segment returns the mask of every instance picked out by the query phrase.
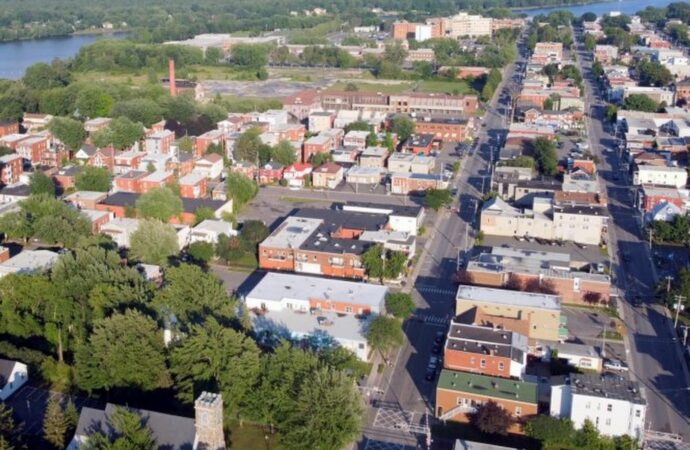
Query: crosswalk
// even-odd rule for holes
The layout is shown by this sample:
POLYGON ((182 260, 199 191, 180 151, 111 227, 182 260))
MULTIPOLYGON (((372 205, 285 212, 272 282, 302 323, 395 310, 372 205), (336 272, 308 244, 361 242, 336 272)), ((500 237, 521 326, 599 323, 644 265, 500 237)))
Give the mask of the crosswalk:
POLYGON ((427 293, 446 296, 450 296, 455 297, 457 291, 449 289, 444 289, 432 286, 425 286, 416 286, 415 289, 421 293, 427 293))
POLYGON ((440 326, 448 326, 450 322, 450 317, 446 316, 429 315, 419 314, 415 316, 418 320, 422 321, 426 324, 440 326))

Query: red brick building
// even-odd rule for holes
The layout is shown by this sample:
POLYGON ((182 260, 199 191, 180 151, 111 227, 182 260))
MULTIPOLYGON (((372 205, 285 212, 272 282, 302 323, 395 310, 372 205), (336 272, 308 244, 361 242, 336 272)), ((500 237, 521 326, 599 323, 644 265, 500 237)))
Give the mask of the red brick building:
POLYGON ((211 130, 195 138, 195 148, 194 152, 195 156, 200 157, 204 155, 210 145, 220 145, 224 147, 224 134, 219 130, 211 130))
POLYGON ((306 140, 303 145, 303 155, 302 162, 308 163, 314 155, 320 153, 329 153, 334 147, 333 140, 331 136, 320 134, 321 135, 314 136, 306 140))
POLYGON ((284 167, 283 165, 275 161, 271 161, 266 164, 258 169, 258 184, 269 184, 276 183, 282 179, 284 167))
POLYGON ((637 192, 636 204, 639 210, 645 213, 651 212, 659 205, 663 203, 669 203, 674 205, 682 211, 688 211, 690 204, 690 197, 687 189, 678 189, 673 187, 652 185, 642 185, 637 192))
POLYGON ((19 126, 18 122, 14 121, 0 121, 0 137, 12 134, 16 134, 19 133, 19 126))
POLYGON ((120 174, 139 169, 141 162, 147 153, 135 151, 127 151, 114 154, 114 171, 116 174, 120 174))
POLYGON ((391 175, 391 192, 395 194, 408 194, 412 192, 422 192, 431 189, 444 189, 448 186, 448 182, 440 175, 433 174, 411 173, 396 173, 391 175))
POLYGON ((141 193, 141 180, 148 176, 149 172, 134 170, 118 175, 113 180, 114 189, 117 191, 133 193, 141 193))
POLYGON ((175 179, 173 172, 165 171, 155 171, 140 179, 139 182, 139 190, 133 192, 141 193, 145 193, 153 189, 165 187, 170 185, 174 183, 175 179))
POLYGON ((18 183, 23 172, 23 158, 16 154, 9 154, 0 157, 0 184, 7 185, 18 183))
POLYGON ((305 90, 290 96, 283 98, 282 103, 285 110, 300 121, 306 119, 311 111, 321 108, 320 92, 316 90, 305 90))
POLYGON ((56 186, 63 190, 63 191, 74 187, 75 185, 77 175, 81 172, 81 166, 67 166, 57 171, 53 177, 56 186))
POLYGON ((180 196, 184 198, 202 198, 206 196, 207 192, 207 178, 200 174, 196 173, 191 173, 179 179, 180 196))
POLYGON ((422 154, 427 155, 431 153, 433 149, 434 139, 434 134, 413 134, 404 142, 403 147, 403 151, 416 154, 422 154))
POLYGON ((253 180, 257 175, 258 170, 255 164, 243 161, 238 161, 228 168, 232 172, 240 173, 248 178, 253 180))
POLYGON ((433 135, 435 139, 446 142, 456 141, 457 142, 465 140, 468 136, 468 129, 469 121, 466 119, 450 119, 428 118, 422 118, 415 121, 415 131, 417 134, 424 135, 428 134, 433 135))
POLYGON ((40 136, 30 136, 17 143, 16 152, 25 159, 31 162, 32 166, 40 163, 44 154, 48 149, 48 145, 49 143, 48 138, 40 136))

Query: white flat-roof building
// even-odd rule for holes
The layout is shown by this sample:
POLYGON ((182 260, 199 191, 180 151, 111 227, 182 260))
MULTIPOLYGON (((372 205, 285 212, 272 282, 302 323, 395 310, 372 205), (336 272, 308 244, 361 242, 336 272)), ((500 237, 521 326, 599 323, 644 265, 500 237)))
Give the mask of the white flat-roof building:
POLYGON ((58 253, 47 250, 23 250, 21 253, 0 264, 0 278, 9 274, 31 274, 49 270, 57 261, 59 257, 58 253))
POLYGON ((102 226, 100 230, 102 234, 109 235, 119 247, 129 248, 132 234, 138 229, 140 221, 138 219, 130 218, 115 218, 102 226))
POLYGON ((197 242, 207 242, 213 244, 217 244, 220 235, 223 234, 229 237, 237 235, 237 231, 233 229, 231 223, 221 220, 215 220, 207 219, 195 226, 192 230, 190 236, 190 244, 197 242))
POLYGON ((568 418, 572 421, 576 429, 581 428, 586 420, 590 420, 602 435, 613 437, 627 435, 637 439, 641 438, 644 431, 644 427, 646 411, 646 402, 642 396, 638 383, 622 378, 604 378, 598 375, 592 375, 572 374, 570 384, 552 386, 550 411, 552 416, 568 418))
POLYGON ((567 361, 571 365, 580 369, 593 370, 597 372, 601 372, 603 367, 603 358, 599 351, 594 346, 571 343, 558 343, 550 346, 551 350, 556 352, 555 354, 557 358, 567 361))

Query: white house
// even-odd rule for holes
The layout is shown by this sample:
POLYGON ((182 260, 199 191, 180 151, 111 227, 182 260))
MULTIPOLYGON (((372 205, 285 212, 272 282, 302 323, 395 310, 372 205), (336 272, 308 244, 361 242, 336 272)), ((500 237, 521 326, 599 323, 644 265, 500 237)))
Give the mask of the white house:
MULTIPOLYGON (((603 358, 594 346, 571 343, 555 343, 550 346, 552 351, 555 351, 558 359, 565 360, 569 364, 577 368, 601 372, 603 367, 603 358)), ((552 357, 555 355, 548 355, 552 357)))
POLYGON ((649 184, 667 186, 673 186, 679 188, 686 187, 688 176, 686 169, 681 167, 646 165, 638 165, 633 174, 633 185, 649 184))
POLYGON ((120 247, 129 248, 131 236, 139 228, 139 220, 132 218, 116 218, 101 226, 101 233, 111 237, 114 242, 120 247))
POLYGON ((223 167, 223 160, 220 155, 211 153, 203 156, 203 157, 196 161, 194 171, 200 173, 206 177, 210 179, 216 179, 220 177, 222 173, 223 167))
POLYGON ((587 420, 591 421, 601 434, 612 437, 626 435, 640 439, 644 431, 646 408, 646 402, 642 397, 638 383, 624 379, 604 378, 598 375, 592 375, 572 374, 570 383, 551 387, 551 402, 550 411, 552 416, 571 419, 576 429, 580 429, 587 420))
POLYGON ((283 174, 283 178, 287 181, 289 186, 294 187, 300 187, 304 186, 304 182, 307 176, 308 176, 312 173, 313 169, 312 165, 308 163, 294 163, 284 169, 283 174))
POLYGON ((217 243, 220 235, 223 234, 229 237, 237 235, 237 231, 233 229, 231 224, 229 222, 221 220, 215 220, 207 219, 195 226, 191 231, 189 243, 191 244, 195 242, 207 242, 213 244, 217 243))
POLYGON ((28 369, 26 364, 16 361, 0 359, 0 401, 5 401, 24 384, 28 381, 28 369))

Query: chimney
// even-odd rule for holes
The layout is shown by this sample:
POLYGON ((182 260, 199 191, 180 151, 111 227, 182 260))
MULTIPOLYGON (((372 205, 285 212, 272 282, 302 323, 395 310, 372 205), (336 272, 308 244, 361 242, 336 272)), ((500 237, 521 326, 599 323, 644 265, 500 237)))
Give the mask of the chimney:
POLYGON ((225 450, 226 447, 223 430, 223 412, 222 395, 208 392, 202 392, 195 402, 195 422, 196 436, 199 450, 225 450))
POLYGON ((169 59, 169 85, 170 95, 174 97, 175 96, 177 95, 176 81, 175 74, 175 62, 173 58, 169 59))

